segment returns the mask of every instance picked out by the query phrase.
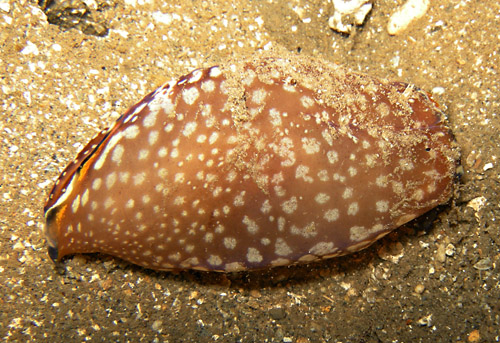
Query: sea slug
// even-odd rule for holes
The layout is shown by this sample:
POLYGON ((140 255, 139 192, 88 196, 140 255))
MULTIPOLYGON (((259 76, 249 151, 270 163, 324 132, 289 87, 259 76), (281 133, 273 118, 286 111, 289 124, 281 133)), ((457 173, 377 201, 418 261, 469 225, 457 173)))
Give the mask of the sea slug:
POLYGON ((112 127, 99 133, 67 167, 57 181, 44 208, 50 257, 56 261, 68 254, 98 252, 113 255, 143 267, 161 270, 188 269, 229 272, 303 263, 346 254, 365 248, 391 231, 451 198, 458 156, 452 136, 437 105, 427 93, 409 84, 389 81, 346 71, 340 67, 318 59, 287 54, 276 56, 263 54, 244 61, 233 61, 210 68, 196 70, 155 90, 121 116, 112 127))

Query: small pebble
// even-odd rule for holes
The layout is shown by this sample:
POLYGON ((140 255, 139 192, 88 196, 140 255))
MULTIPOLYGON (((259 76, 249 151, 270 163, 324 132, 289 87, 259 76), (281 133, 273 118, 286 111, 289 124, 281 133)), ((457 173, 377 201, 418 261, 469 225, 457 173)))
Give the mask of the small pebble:
POLYGON ((330 28, 338 32, 345 33, 351 33, 355 25, 362 25, 372 8, 372 3, 366 0, 333 0, 334 13, 329 19, 328 23, 330 28))
POLYGON ((456 250, 455 246, 451 244, 448 244, 446 247, 445 252, 446 256, 449 256, 450 257, 454 255, 456 250))
POLYGON ((154 331, 158 331, 160 330, 162 325, 162 321, 161 320, 157 320, 153 322, 152 326, 151 326, 154 331))
POLYGON ((408 27, 411 22, 422 17, 426 12, 429 6, 429 0, 409 0, 396 10, 391 16, 388 23, 387 30, 390 35, 396 35, 402 32, 408 27))
POLYGON ((482 271, 491 269, 492 267, 491 259, 490 258, 486 258, 482 259, 474 264, 474 268, 482 271))
POLYGON ((468 336, 468 342, 479 342, 481 338, 479 331, 480 330, 476 330, 478 329, 471 331, 468 336))
POLYGON ((428 327, 432 326, 432 314, 430 314, 421 318, 417 321, 417 324, 421 326, 428 326, 428 327))
POLYGON ((488 163, 484 165, 483 170, 484 171, 486 171, 493 168, 493 163, 488 163))
POLYGON ((254 298, 260 298, 262 296, 260 292, 257 290, 251 290, 250 292, 250 296, 254 298))
POLYGON ((436 258, 438 262, 444 263, 446 260, 446 256, 445 249, 446 251, 444 244, 439 244, 436 253, 436 258))
POLYGON ((432 90, 432 94, 437 95, 441 95, 445 93, 445 89, 442 87, 441 87, 437 86, 439 87, 434 87, 432 90))
POLYGON ((281 307, 275 307, 271 309, 270 308, 269 313, 272 319, 277 320, 278 320, 282 319, 286 317, 286 313, 284 309, 281 307))
POLYGON ((424 292, 425 288, 425 286, 421 284, 419 284, 415 286, 415 293, 420 294, 422 294, 424 292))

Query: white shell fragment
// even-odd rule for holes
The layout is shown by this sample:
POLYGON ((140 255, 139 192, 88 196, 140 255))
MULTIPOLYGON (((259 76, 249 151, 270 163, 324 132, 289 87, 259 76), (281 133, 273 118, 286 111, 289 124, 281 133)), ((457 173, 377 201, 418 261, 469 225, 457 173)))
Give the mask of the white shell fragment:
POLYGON ((429 0, 409 0, 396 10, 391 16, 388 23, 387 30, 390 35, 396 35, 403 31, 408 27, 411 22, 420 18, 425 14, 429 6, 429 0))
POLYGON ((333 0, 334 14, 329 19, 329 27, 334 30, 343 33, 351 33, 354 25, 362 25, 366 17, 372 8, 372 2, 365 0, 333 0))

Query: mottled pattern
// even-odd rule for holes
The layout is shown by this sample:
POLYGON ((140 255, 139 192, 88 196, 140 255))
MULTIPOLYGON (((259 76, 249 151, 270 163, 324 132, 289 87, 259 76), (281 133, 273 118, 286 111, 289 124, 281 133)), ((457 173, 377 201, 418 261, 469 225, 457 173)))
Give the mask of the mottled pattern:
POLYGON ((196 70, 179 80, 169 82, 147 96, 123 115, 112 128, 97 135, 65 170, 57 182, 45 207, 46 227, 50 255, 55 260, 72 253, 104 252, 148 268, 235 271, 285 265, 341 255, 363 249, 392 230, 450 198, 457 156, 448 129, 443 125, 441 112, 425 93, 408 84, 390 82, 352 73, 322 61, 288 55, 278 58, 261 56, 245 62, 231 62, 219 67, 196 70))

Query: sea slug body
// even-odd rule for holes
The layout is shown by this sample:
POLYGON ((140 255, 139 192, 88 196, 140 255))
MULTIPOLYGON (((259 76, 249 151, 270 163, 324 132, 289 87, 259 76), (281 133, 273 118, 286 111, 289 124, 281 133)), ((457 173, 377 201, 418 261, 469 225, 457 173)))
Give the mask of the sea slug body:
POLYGON ((195 71, 177 80, 166 83, 129 109, 112 127, 94 137, 59 177, 45 206, 46 233, 50 256, 57 261, 69 254, 99 252, 113 255, 141 266, 158 270, 191 269, 230 272, 302 263, 347 254, 365 248, 391 231, 451 198, 457 158, 452 136, 443 122, 443 114, 426 93, 409 84, 384 80, 350 72, 322 60, 285 54, 275 57, 269 54, 195 71))

